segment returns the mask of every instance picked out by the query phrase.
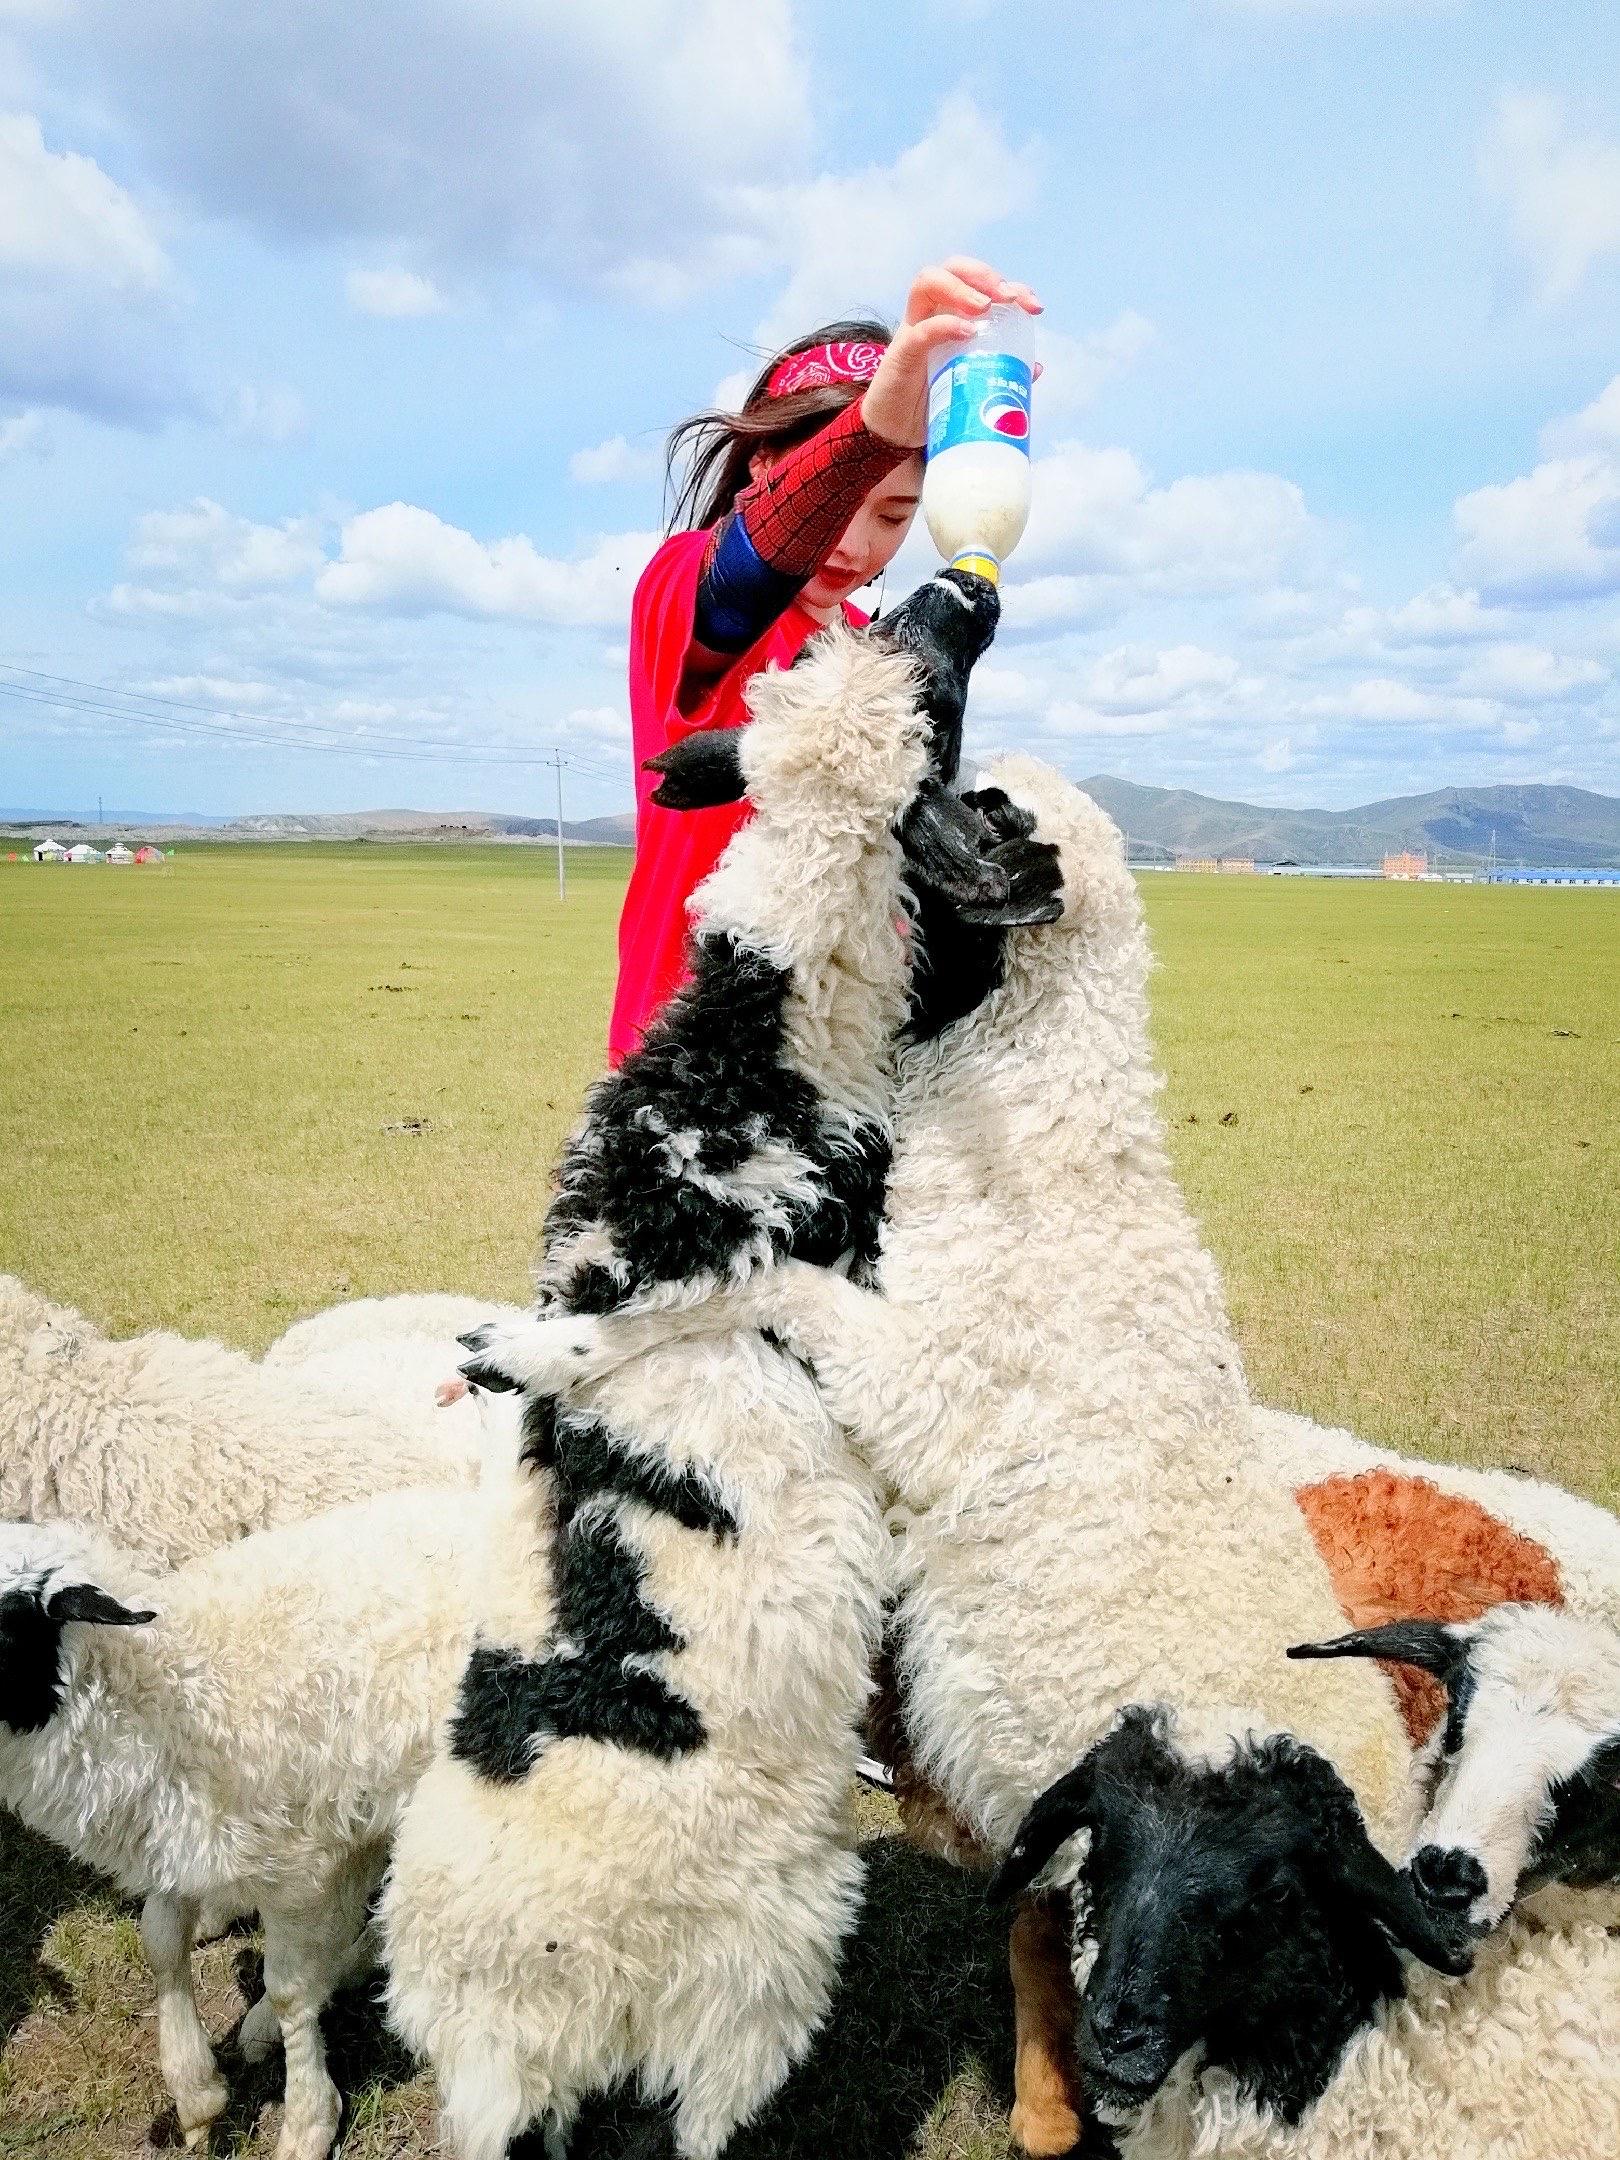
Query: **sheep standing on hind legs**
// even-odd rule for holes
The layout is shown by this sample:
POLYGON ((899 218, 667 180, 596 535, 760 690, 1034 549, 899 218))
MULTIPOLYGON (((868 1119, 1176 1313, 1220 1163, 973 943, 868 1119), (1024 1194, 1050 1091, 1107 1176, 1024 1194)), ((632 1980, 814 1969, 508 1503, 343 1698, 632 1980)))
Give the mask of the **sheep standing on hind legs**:
MULTIPOLYGON (((1452 1972, 1466 1957, 1378 1849, 1404 1846, 1418 1807, 1406 1730, 1386 1681, 1367 1666, 1341 1668, 1342 1686, 1299 1680, 1283 1653, 1301 1634, 1342 1628, 1340 1590, 1293 1495, 1258 1443, 1217 1275, 1174 1183, 1154 1109, 1140 904, 1108 822, 1055 776, 1015 759, 995 777, 1063 858, 1066 915, 989 953, 983 1005, 904 1058, 878 1301, 855 1285, 790 1264, 738 1298, 811 1359, 830 1404, 901 1498, 900 1673, 907 1738, 964 1827, 993 1852, 1021 1843, 1009 1881, 1028 1880, 1082 1820, 1044 1844, 1022 1818, 1056 1771, 1085 1758, 1091 1790, 1113 1798, 1109 1851, 1081 1869, 1082 1894, 1098 1900, 1077 1945, 1095 1965, 1085 2059, 1100 2093, 1152 2092, 1188 2051, 1202 2066, 1132 2139, 1131 2152, 1158 2152, 1172 2122, 1202 2151, 1229 2150, 1226 2116, 1243 2117, 1255 2151, 1331 2151, 1327 2125, 1378 2119, 1377 2103, 1337 2069, 1398 2043, 1403 1974, 1388 1937, 1452 1972), (1149 1899, 1187 1955, 1152 2016, 1129 1995, 1129 1972, 1153 1961, 1136 1899, 1149 1899), (1208 1989, 1186 1984, 1219 1937, 1208 1989)), ((1597 2044, 1606 2030, 1591 1942, 1507 1947, 1545 2007, 1563 2001, 1574 2032, 1597 2044)), ((1426 2048, 1489 2027, 1497 1965, 1451 1996, 1418 1975, 1426 2048)), ((1031 2151, 1067 2150, 1080 2128, 1068 2091, 1022 2087, 1015 2127, 1031 2151)), ((1480 2109, 1452 2109, 1440 2152, 1467 2154, 1482 2122, 1509 2124, 1533 2048, 1510 2074, 1480 2078, 1480 2109)), ((1567 2097, 1563 2113, 1601 2136, 1613 2094, 1601 2077, 1567 2097)), ((1050 2062, 1050 2034, 1035 2032, 1031 2061, 1050 2062)), ((1385 2151, 1412 2152, 1395 2120, 1385 2151)), ((1422 2086, 1416 2048, 1401 2074, 1422 2086)))
POLYGON ((433 2063, 456 2160, 496 2160, 535 2117, 560 2140, 583 2096, 629 2077, 672 2110, 667 2132, 682 2160, 708 2160, 779 2085, 820 2023, 860 1891, 847 1800, 880 1615, 884 1552, 876 1495, 800 1362, 721 1307, 715 1293, 790 1252, 869 1265, 889 1155, 893 1057, 911 982, 899 826, 943 812, 967 672, 994 628, 994 595, 980 580, 938 578, 877 632, 827 631, 792 671, 756 678, 740 744, 698 738, 667 762, 665 788, 690 802, 730 760, 756 812, 696 896, 693 978, 632 1057, 592 1092, 547 1223, 540 1319, 487 1330, 470 1371, 478 1381, 523 1387, 525 1443, 494 1587, 447 1741, 403 1821, 382 1909, 394 2023, 433 2063), (639 1356, 575 1387, 555 1352, 559 1319, 628 1309, 646 1334, 639 1356))

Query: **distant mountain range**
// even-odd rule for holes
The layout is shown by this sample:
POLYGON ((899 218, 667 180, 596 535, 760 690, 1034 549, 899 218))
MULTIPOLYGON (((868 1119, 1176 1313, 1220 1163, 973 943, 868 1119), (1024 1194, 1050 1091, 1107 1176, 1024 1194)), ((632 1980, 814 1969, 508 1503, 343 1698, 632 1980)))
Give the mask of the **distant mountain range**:
POLYGON ((1478 867, 1490 862, 1531 867, 1620 867, 1620 800, 1567 786, 1509 785, 1453 789, 1380 801, 1344 811, 1280 808, 1219 800, 1188 791, 1139 785, 1110 775, 1096 775, 1081 783, 1130 836, 1138 860, 1201 856, 1250 857, 1257 861, 1352 865, 1376 863, 1388 852, 1425 852, 1433 864, 1478 867))
MULTIPOLYGON (((0 807, 0 825, 37 834, 71 832, 92 842, 155 833, 168 844, 188 837, 213 841, 390 840, 555 840, 556 820, 480 811, 420 811, 397 809, 335 813, 257 814, 228 819, 174 814, 133 814, 100 823, 29 810, 0 807)), ((565 843, 629 847, 635 841, 633 812, 577 821, 563 820, 565 843)))
MULTIPOLYGON (((1181 856, 1251 857, 1257 861, 1345 865, 1376 864, 1387 852, 1424 851, 1433 863, 1477 867, 1488 862, 1531 867, 1620 867, 1620 800, 1567 786, 1525 785, 1451 789, 1381 801, 1343 811, 1262 807, 1097 774, 1082 783, 1129 835, 1134 859, 1169 861, 1181 856)), ((225 820, 152 816, 96 824, 21 810, 0 809, 0 824, 25 833, 66 832, 95 840, 159 834, 167 844, 190 837, 215 841, 432 840, 546 841, 555 837, 553 820, 490 812, 385 810, 344 813, 266 814, 225 820)), ((570 844, 627 847, 634 841, 634 814, 628 813, 563 823, 570 844)))

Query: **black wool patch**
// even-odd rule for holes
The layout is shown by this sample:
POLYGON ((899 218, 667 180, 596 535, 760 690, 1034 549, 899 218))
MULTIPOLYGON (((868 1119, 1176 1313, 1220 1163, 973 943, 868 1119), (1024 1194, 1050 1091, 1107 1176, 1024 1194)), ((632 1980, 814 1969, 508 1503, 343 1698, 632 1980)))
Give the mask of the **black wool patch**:
POLYGON ((584 1738, 669 1760, 703 1746, 707 1733, 696 1709, 639 1659, 682 1650, 685 1641, 644 1594, 644 1565, 608 1508, 598 1502, 575 1514, 559 1529, 555 1558, 558 1600, 557 1641, 565 1646, 531 1660, 515 1650, 479 1645, 468 1662, 451 1728, 451 1753, 496 1783, 519 1781, 547 1740, 556 1737, 584 1738))
POLYGON ((785 1014, 791 974, 727 936, 713 933, 694 942, 692 978, 650 1026, 639 1048, 590 1092, 586 1125, 563 1156, 559 1190, 544 1223, 554 1295, 576 1313, 610 1313, 655 1284, 728 1273, 739 1253, 766 1244, 779 1256, 835 1257, 855 1244, 874 1244, 887 1150, 876 1135, 848 1147, 834 1144, 822 1129, 816 1087, 785 1062, 785 1014), (715 1191, 705 1180, 725 1179, 764 1147, 790 1149, 812 1164, 813 1197, 789 1204, 786 1225, 768 1229, 756 1196, 715 1191), (608 1231, 615 1261, 568 1262, 569 1239, 597 1225, 608 1231))
POLYGON ((0 1724, 19 1734, 36 1732, 46 1725, 62 1701, 64 1690, 60 1667, 62 1623, 47 1613, 37 1595, 12 1589, 0 1596, 0 1724))
POLYGON ((917 953, 910 994, 907 1033, 917 1043, 930 1041, 979 1006, 1003 982, 1007 932, 965 924, 949 901, 918 881, 912 885, 917 953))
POLYGON ((721 1497, 713 1480, 692 1466, 678 1466, 623 1445, 604 1420, 574 1411, 553 1415, 553 1456, 559 1484, 558 1515, 569 1519, 595 1495, 633 1500, 673 1519, 685 1528, 721 1537, 737 1535, 737 1518, 721 1497))
POLYGON ((1620 1741, 1620 1736, 1600 1744, 1575 1776, 1555 1782, 1550 1793, 1552 1820, 1538 1839, 1529 1864, 1517 1888, 1521 1892, 1555 1881, 1590 1889, 1620 1881, 1620 1741))

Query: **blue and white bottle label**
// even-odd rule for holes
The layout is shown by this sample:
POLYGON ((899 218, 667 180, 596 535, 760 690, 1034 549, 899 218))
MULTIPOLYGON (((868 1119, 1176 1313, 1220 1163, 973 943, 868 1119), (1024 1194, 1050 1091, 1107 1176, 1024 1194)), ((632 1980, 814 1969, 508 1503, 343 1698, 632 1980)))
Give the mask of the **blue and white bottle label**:
POLYGON ((1008 353, 963 353, 943 367, 931 383, 928 414, 927 454, 930 459, 962 443, 995 442, 1011 444, 1028 456, 1032 370, 1026 362, 1008 353))

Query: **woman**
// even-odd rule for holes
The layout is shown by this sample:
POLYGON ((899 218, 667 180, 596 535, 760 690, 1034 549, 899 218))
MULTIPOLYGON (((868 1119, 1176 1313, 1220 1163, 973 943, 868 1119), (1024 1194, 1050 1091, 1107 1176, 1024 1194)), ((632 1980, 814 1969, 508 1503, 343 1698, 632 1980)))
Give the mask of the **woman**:
POLYGON ((963 341, 994 303, 1039 312, 1034 293, 973 259, 953 258, 917 274, 897 332, 871 321, 834 322, 796 341, 761 369, 739 414, 705 413, 678 426, 670 441, 670 466, 688 460, 667 538, 638 583, 630 618, 629 687, 637 788, 637 851, 620 923, 618 983, 610 1032, 610 1060, 619 1063, 683 979, 687 900, 747 813, 745 805, 677 814, 649 801, 657 777, 643 772, 644 761, 696 729, 735 726, 746 719, 743 686, 762 667, 789 665, 809 635, 840 613, 854 625, 867 619, 848 597, 881 573, 905 539, 920 499, 929 363, 935 352, 963 341))

